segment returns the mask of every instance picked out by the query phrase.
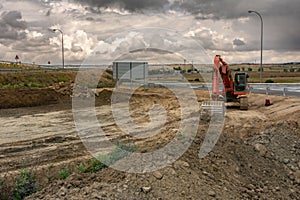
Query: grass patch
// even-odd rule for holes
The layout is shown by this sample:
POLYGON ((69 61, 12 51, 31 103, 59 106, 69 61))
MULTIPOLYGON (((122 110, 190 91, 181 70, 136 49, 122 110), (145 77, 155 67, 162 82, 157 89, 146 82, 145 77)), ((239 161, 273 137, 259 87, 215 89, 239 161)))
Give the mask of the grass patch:
POLYGON ((71 173, 69 169, 68 168, 64 168, 58 171, 58 172, 60 179, 65 179, 69 177, 71 173))
POLYGON ((126 157, 132 153, 136 151, 137 147, 134 145, 122 144, 118 142, 117 142, 113 151, 107 154, 100 155, 96 158, 91 159, 88 164, 88 166, 85 171, 86 172, 90 172, 94 173, 99 171, 107 167, 108 166, 112 165, 119 160, 120 160, 126 157))
MULTIPOLYGON (((101 155, 88 161, 86 164, 82 163, 82 162, 72 168, 72 171, 67 167, 61 168, 58 172, 59 179, 63 180, 69 177, 72 172, 90 173, 95 173, 113 164, 119 160, 122 159, 136 151, 137 147, 136 145, 123 144, 116 141, 114 149, 110 153, 101 155)), ((5 180, 0 179, 0 200, 8 200, 12 199, 17 200, 21 200, 26 197, 31 195, 39 190, 39 186, 38 182, 35 177, 33 171, 28 170, 27 168, 23 168, 20 172, 16 177, 11 179, 10 183, 6 182, 6 178, 5 180)), ((54 164, 49 164, 48 169, 54 168, 54 164)))
POLYGON ((76 166, 76 168, 79 172, 84 173, 88 172, 87 171, 87 168, 82 162, 76 166))
POLYGON ((10 199, 17 200, 21 200, 28 196, 38 191, 39 184, 37 182, 33 171, 28 169, 25 167, 26 163, 23 163, 24 167, 21 169, 19 174, 14 178, 10 179, 0 180, 0 199, 3 200, 12 200, 10 199))
POLYGON ((70 81, 70 77, 69 77, 64 74, 59 74, 56 78, 55 82, 59 83, 60 82, 69 82, 70 81))
POLYGON ((43 71, 39 71, 37 72, 25 72, 6 74, 0 74, 0 88, 12 88, 29 87, 38 88, 47 87, 56 83, 63 82, 68 82, 74 80, 76 76, 76 72, 55 72, 43 71))

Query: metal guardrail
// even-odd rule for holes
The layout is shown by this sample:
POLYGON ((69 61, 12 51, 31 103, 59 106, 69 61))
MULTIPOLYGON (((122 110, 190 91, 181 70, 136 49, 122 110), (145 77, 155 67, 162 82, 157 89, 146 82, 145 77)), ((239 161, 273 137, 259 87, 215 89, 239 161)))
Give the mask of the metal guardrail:
POLYGON ((290 96, 295 96, 300 97, 300 83, 292 83, 288 84, 284 83, 274 83, 270 84, 264 83, 266 84, 251 84, 250 87, 251 92, 256 93, 270 95, 290 96))

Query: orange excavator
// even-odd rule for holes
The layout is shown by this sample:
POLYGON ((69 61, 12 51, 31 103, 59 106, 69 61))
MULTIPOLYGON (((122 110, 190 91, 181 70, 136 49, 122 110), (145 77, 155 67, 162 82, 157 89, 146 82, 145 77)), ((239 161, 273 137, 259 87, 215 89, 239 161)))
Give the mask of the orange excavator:
POLYGON ((212 86, 212 100, 215 101, 225 100, 225 102, 239 102, 240 104, 240 109, 243 110, 248 110, 248 95, 250 92, 250 88, 248 84, 248 80, 249 76, 246 72, 237 72, 234 74, 234 80, 232 77, 232 72, 229 68, 229 65, 222 59, 220 55, 216 55, 214 59, 213 79, 212 86), (223 84, 220 85, 221 80, 223 84))

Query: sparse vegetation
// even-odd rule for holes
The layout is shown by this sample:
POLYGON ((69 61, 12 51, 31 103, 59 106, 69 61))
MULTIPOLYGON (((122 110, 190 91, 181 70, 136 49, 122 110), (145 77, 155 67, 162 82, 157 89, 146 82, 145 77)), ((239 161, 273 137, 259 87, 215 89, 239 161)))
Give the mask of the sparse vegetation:
POLYGON ((38 185, 35 179, 33 171, 29 171, 29 170, 25 168, 21 170, 20 174, 16 177, 15 184, 15 188, 13 191, 13 199, 24 199, 25 197, 30 195, 38 191, 38 185))
POLYGON ((66 167, 58 171, 59 176, 61 179, 65 179, 69 177, 71 173, 70 170, 66 167))
POLYGON ((38 72, 32 72, 18 73, 4 74, 0 74, 0 88, 11 88, 30 87, 37 88, 47 87, 55 83, 62 82, 67 82, 75 79, 76 74, 73 72, 50 72, 40 71, 38 72))
MULTIPOLYGON (((13 199, 20 200, 38 191, 38 183, 34 175, 33 171, 28 170, 27 168, 23 168, 18 176, 14 180, 14 185, 7 184, 5 181, 0 179, 0 200, 13 199)), ((74 171, 78 171, 82 173, 95 173, 101 170, 123 158, 134 152, 137 148, 135 145, 121 144, 117 142, 112 152, 108 154, 100 155, 97 159, 95 158, 91 159, 86 165, 82 162, 75 166, 74 171)), ((71 171, 68 167, 64 167, 58 171, 59 178, 63 180, 67 178, 71 175, 71 171)), ((52 164, 48 165, 48 169, 51 169, 55 166, 52 164)))
POLYGON ((85 165, 81 162, 81 163, 76 166, 76 168, 79 172, 84 173, 88 172, 87 171, 87 169, 85 165))
POLYGON ((101 170, 104 168, 113 164, 119 160, 129 155, 135 151, 136 151, 137 147, 133 145, 123 144, 117 142, 113 151, 107 154, 100 155, 96 158, 91 159, 89 162, 86 172, 91 172, 93 173, 101 170))

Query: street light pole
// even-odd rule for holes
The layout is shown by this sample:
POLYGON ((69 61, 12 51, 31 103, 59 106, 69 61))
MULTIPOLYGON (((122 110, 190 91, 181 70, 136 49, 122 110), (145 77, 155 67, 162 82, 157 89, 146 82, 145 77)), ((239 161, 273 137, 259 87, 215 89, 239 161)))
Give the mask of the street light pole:
POLYGON ((53 32, 59 31, 61 33, 62 37, 62 62, 63 70, 65 66, 64 59, 64 41, 63 32, 59 29, 52 29, 53 32))
POLYGON ((259 16, 259 17, 261 21, 261 55, 260 70, 260 83, 262 83, 262 73, 263 67, 262 69, 263 57, 263 21, 262 17, 260 13, 256 11, 249 10, 248 13, 254 13, 259 16))

